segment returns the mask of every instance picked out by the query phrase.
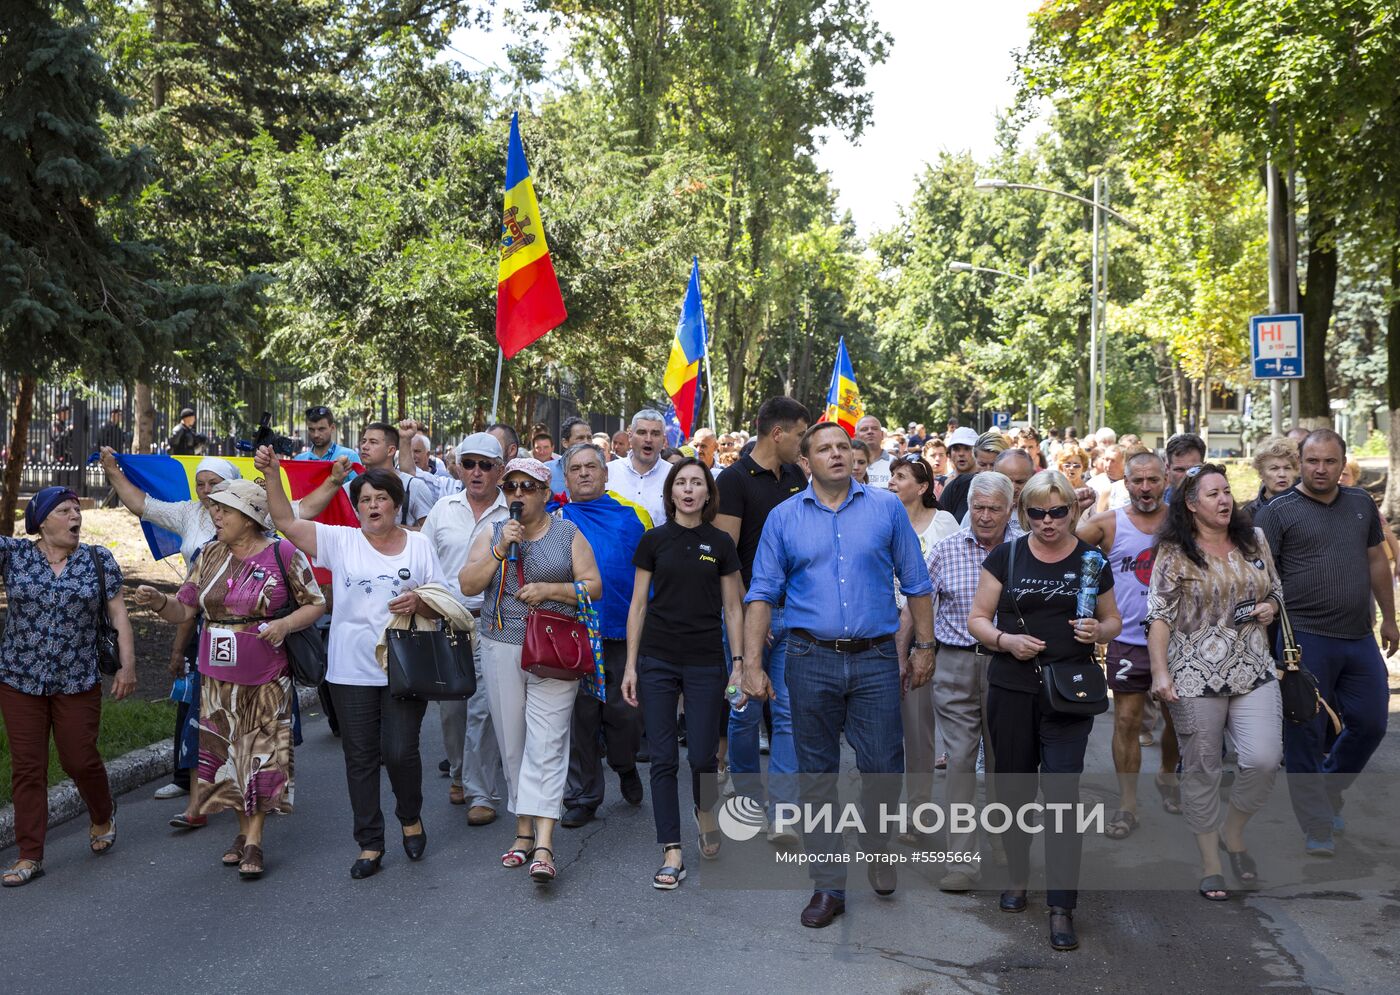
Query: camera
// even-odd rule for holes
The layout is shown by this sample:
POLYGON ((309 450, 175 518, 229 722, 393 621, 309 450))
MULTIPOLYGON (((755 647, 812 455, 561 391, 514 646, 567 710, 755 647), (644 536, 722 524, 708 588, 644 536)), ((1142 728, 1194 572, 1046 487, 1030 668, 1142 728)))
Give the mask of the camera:
POLYGON ((300 448, 298 440, 278 434, 271 428, 271 413, 264 411, 261 416, 256 432, 251 443, 240 441, 237 447, 243 451, 256 452, 261 446, 268 446, 281 457, 293 457, 300 448))

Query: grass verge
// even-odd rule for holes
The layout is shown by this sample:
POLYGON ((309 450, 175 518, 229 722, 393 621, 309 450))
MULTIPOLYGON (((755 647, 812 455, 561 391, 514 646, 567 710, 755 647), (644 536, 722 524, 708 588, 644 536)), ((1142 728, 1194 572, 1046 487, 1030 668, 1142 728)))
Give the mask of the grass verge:
MULTIPOLYGON (((170 738, 173 732, 176 707, 172 702, 129 699, 118 701, 104 698, 98 742, 99 753, 106 761, 144 746, 170 738)), ((8 804, 12 797, 10 740, 0 719, 0 805, 8 804)), ((66 778, 51 742, 47 784, 51 786, 66 778)))

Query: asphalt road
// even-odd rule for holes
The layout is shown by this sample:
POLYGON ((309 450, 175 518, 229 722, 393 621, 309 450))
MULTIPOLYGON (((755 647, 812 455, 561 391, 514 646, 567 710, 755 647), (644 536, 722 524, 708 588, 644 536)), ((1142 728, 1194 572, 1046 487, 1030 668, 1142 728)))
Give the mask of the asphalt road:
MULTIPOLYGON (((88 856, 84 819, 59 827, 49 836, 46 878, 0 894, 0 934, 7 940, 3 988, 9 994, 67 992, 459 992, 631 992, 641 990, 800 992, 1120 992, 1308 990, 1342 992, 1395 990, 1393 930, 1400 924, 1400 891, 1370 886, 1281 887, 1221 904, 1205 903, 1186 880, 1181 891, 1107 892, 1081 895, 1078 952, 1056 955, 1045 941, 1046 922, 1034 892, 1026 915, 999 914, 994 895, 945 895, 927 887, 904 887, 887 901, 853 884, 847 914, 826 930, 803 929, 796 920, 806 893, 705 888, 705 866, 689 852, 690 877, 676 893, 655 892, 648 882, 659 861, 648 806, 634 808, 621 801, 612 775, 600 819, 581 830, 559 830, 559 880, 547 890, 497 863, 511 830, 501 821, 484 829, 467 827, 463 808, 450 806, 434 765, 442 753, 434 708, 425 723, 427 858, 411 865, 393 843, 380 876, 357 883, 347 873, 355 853, 339 748, 323 722, 307 722, 307 743, 297 751, 297 812, 272 821, 266 835, 268 872, 262 881, 244 882, 217 861, 236 829, 227 814, 194 833, 178 834, 165 826, 179 804, 152 800, 149 785, 121 798, 118 845, 106 858, 88 856)), ((1346 846, 1393 849, 1393 821, 1351 826, 1346 846)), ((1378 773, 1400 769, 1400 733, 1392 731, 1374 765, 1378 773)), ((1108 726, 1102 718, 1091 742, 1091 765, 1108 765, 1108 726)), ((1143 806, 1145 823, 1167 833, 1180 825, 1155 806, 1143 806)))

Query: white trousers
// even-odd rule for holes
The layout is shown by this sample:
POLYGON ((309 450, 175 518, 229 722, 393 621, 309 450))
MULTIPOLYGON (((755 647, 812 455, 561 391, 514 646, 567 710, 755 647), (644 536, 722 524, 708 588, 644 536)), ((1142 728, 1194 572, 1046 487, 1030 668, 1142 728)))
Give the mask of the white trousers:
POLYGON ((521 669, 522 647, 481 637, 482 674, 487 694, 487 700, 507 781, 509 811, 516 815, 560 819, 567 775, 573 710, 579 682, 537 677, 521 669))

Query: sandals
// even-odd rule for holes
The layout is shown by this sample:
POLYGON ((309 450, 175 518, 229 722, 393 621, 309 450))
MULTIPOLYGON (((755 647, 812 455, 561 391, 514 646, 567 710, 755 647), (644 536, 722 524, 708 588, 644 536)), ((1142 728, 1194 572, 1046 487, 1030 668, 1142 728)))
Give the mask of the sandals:
POLYGON ((41 861, 22 858, 13 865, 0 873, 0 885, 7 888, 20 887, 44 875, 44 870, 41 861), (28 864, 28 867, 19 867, 20 863, 28 864))
MULTIPOLYGON (((653 887, 658 890, 675 890, 686 877, 688 873, 684 867, 673 867, 668 864, 664 864, 653 876, 653 887)), ((681 851, 682 847, 678 844, 663 847, 663 855, 672 851, 681 851)))
POLYGON ((1206 876, 1201 880, 1198 890, 1200 895, 1209 901, 1218 902, 1228 901, 1229 896, 1223 876, 1217 874, 1206 876))
MULTIPOLYGON (((552 861, 540 858, 533 861, 530 866, 529 873, 532 880, 539 884, 547 884, 553 881, 557 875, 557 871, 552 861)), ((551 859, 555 854, 547 847, 537 847, 529 853, 532 857, 536 853, 543 852, 548 853, 551 859)))
POLYGON ((1124 839, 1137 829, 1139 823, 1135 813, 1127 810, 1119 810, 1114 812, 1112 816, 1105 826, 1105 834, 1108 838, 1116 840, 1124 839))
POLYGON ((1178 815, 1182 814, 1180 784, 1166 784, 1160 774, 1153 780, 1161 797, 1164 810, 1169 814, 1178 815))
MULTIPOLYGON (((702 857, 707 860, 715 860, 719 855, 723 837, 718 829, 706 832, 702 830, 698 835, 698 841, 699 851, 702 857)), ((700 811, 698 807, 694 810, 697 826, 699 823, 700 811)))
POLYGON ((246 844, 243 849, 242 859, 238 864, 240 879, 251 880, 260 878, 264 871, 264 861, 262 849, 259 844, 246 844))
POLYGON ((235 837, 233 842, 223 855, 221 861, 224 866, 231 867, 240 865, 243 860, 246 843, 246 835, 240 834, 235 837))
MULTIPOLYGON (((525 864, 533 853, 533 849, 517 848, 506 851, 501 857, 501 865, 506 868, 516 868, 525 864)), ((532 835, 517 835, 514 840, 521 841, 521 840, 533 843, 536 838, 532 835)))
POLYGON ((109 832, 93 835, 90 828, 89 850, 95 855, 100 856, 110 852, 115 843, 117 832, 115 817, 116 807, 114 803, 109 825, 109 832))
POLYGON ((1222 837, 1219 841, 1219 847, 1227 856, 1233 875, 1242 887, 1249 888, 1257 887, 1259 880, 1257 866, 1252 856, 1245 850, 1237 851, 1230 851, 1222 837))

